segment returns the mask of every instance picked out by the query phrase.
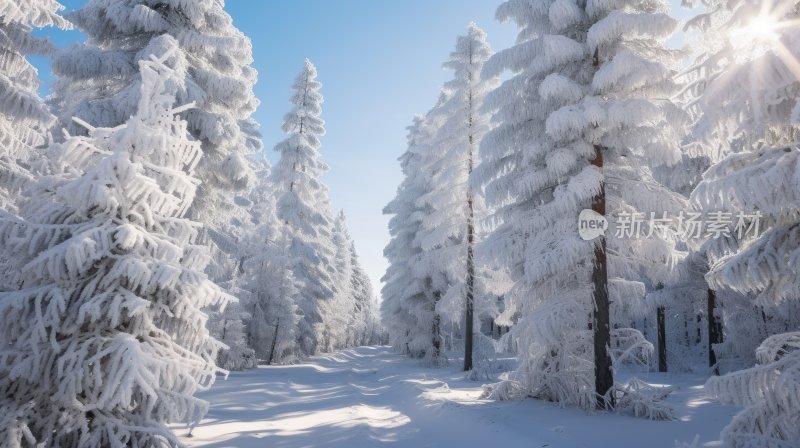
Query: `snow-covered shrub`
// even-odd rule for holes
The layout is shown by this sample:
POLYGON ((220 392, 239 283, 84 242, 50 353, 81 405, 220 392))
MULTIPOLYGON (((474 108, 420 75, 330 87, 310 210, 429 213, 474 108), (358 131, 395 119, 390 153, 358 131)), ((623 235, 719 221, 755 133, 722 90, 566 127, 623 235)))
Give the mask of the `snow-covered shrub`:
POLYGON ((138 110, 124 124, 114 128, 90 128, 88 137, 69 137, 52 151, 63 162, 93 154, 97 157, 81 171, 43 178, 35 187, 17 219, 0 219, 0 238, 4 250, 14 254, 23 274, 21 289, 0 294, 0 414, 5 424, 0 429, 0 442, 3 446, 90 447, 172 447, 180 444, 166 424, 199 422, 208 406, 193 394, 212 385, 218 370, 214 363, 220 343, 209 336, 201 308, 232 300, 202 273, 208 261, 206 248, 193 244, 199 224, 184 218, 200 181, 192 175, 202 153, 199 141, 190 140, 186 122, 176 115, 192 106, 174 107, 177 84, 182 82, 164 62, 177 54, 175 46, 165 55, 139 62, 142 79, 138 110))
POLYGON ((217 358, 217 365, 223 369, 231 371, 237 371, 251 369, 257 367, 258 361, 256 357, 255 352, 252 348, 246 347, 236 347, 231 349, 223 349, 219 351, 217 358))
POLYGON ((673 390, 671 387, 663 387, 653 386, 642 381, 637 378, 632 378, 627 384, 621 385, 618 384, 609 392, 615 395, 615 405, 614 409, 618 412, 630 414, 636 417, 645 418, 652 420, 673 420, 673 410, 671 406, 665 402, 666 399, 673 390))

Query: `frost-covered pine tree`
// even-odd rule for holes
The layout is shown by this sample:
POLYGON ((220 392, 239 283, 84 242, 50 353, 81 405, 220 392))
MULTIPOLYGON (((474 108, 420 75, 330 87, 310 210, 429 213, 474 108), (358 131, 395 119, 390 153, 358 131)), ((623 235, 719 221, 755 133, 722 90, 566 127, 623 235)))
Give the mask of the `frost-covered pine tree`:
POLYGON ((234 225, 229 217, 236 212, 233 196, 250 185, 253 176, 246 159, 247 154, 260 150, 262 146, 256 124, 250 117, 260 103, 252 91, 258 74, 252 67, 252 48, 250 40, 235 27, 221 0, 184 1, 180 0, 150 1, 91 0, 65 16, 87 36, 86 42, 63 51, 53 61, 53 71, 58 77, 51 102, 62 124, 75 136, 86 132, 71 120, 74 115, 95 126, 117 126, 135 112, 141 83, 136 61, 162 51, 164 38, 170 36, 178 42, 185 61, 177 70, 181 79, 177 97, 179 103, 193 102, 198 106, 183 113, 192 136, 201 141, 204 155, 197 170, 196 176, 202 180, 189 216, 206 225, 199 241, 212 247, 212 259, 208 272, 213 280, 221 283, 228 280, 226 273, 235 264, 224 250, 216 246, 212 235, 205 235, 206 230, 230 234, 234 225))
POLYGON ((2 67, 0 71, 0 208, 10 211, 16 207, 15 200, 22 187, 34 179, 27 166, 38 158, 37 154, 48 139, 49 129, 55 119, 36 93, 39 83, 37 70, 25 59, 26 55, 51 54, 52 47, 49 41, 33 36, 32 29, 50 26, 67 27, 67 23, 58 13, 64 7, 53 0, 39 0, 22 2, 2 0, 0 4, 0 48, 2 67))
POLYGON ((221 191, 241 188, 247 184, 251 175, 244 154, 261 149, 260 137, 251 116, 259 104, 252 90, 258 74, 251 66, 253 60, 250 40, 233 25, 231 17, 225 12, 223 0, 206 0, 191 2, 172 0, 155 2, 144 0, 125 1, 109 0, 93 0, 65 16, 88 36, 86 44, 76 46, 62 53, 54 60, 53 70, 60 77, 55 87, 55 103, 62 122, 73 134, 84 132, 72 123, 71 117, 76 116, 96 126, 115 126, 125 121, 134 111, 138 102, 140 78, 136 62, 152 54, 153 40, 167 34, 177 40, 187 62, 179 70, 183 78, 178 94, 178 101, 194 101, 198 107, 183 114, 192 135, 202 142, 204 157, 198 168, 198 176, 203 180, 193 214, 205 222, 221 215, 217 202, 231 202, 215 196, 221 191))
POLYGON ((464 371, 472 370, 475 274, 474 246, 476 241, 476 214, 482 218, 482 196, 469 185, 469 175, 478 162, 478 145, 489 127, 489 115, 481 111, 484 97, 497 83, 496 77, 480 78, 484 64, 492 54, 484 31, 471 22, 466 34, 458 38, 455 49, 443 67, 453 71, 454 77, 443 88, 449 92, 447 100, 441 107, 441 112, 445 117, 421 169, 429 176, 429 190, 417 200, 420 206, 428 207, 417 236, 423 252, 418 269, 431 273, 434 288, 441 292, 441 301, 438 305, 453 322, 464 322, 464 371))
MULTIPOLYGON (((0 61, 2 65, 0 72, 0 209, 9 212, 16 211, 20 191, 36 179, 30 168, 41 156, 40 149, 48 139, 49 128, 55 119, 36 93, 39 83, 37 70, 24 58, 28 54, 48 54, 52 49, 49 41, 34 37, 32 33, 34 27, 57 26, 65 29, 67 22, 57 14, 63 6, 52 0, 42 0, 23 2, 0 0, 0 61)), ((12 268, 13 263, 4 252, 0 257, 0 290, 10 290, 17 286, 19 273, 12 268)))
POLYGON ((354 268, 351 250, 352 242, 347 226, 345 214, 343 210, 335 217, 332 235, 333 243, 335 249, 334 258, 334 264, 336 271, 335 280, 338 287, 333 300, 325 304, 327 309, 324 316, 327 316, 326 323, 332 330, 329 350, 338 348, 354 346, 355 337, 358 320, 362 317, 356 313, 356 306, 353 285, 354 268))
POLYGON ((359 262, 355 244, 351 241, 350 247, 351 265, 353 270, 351 277, 351 287, 355 309, 354 312, 353 345, 358 346, 378 344, 382 342, 383 330, 380 319, 378 305, 371 281, 359 262))
POLYGON ((665 276, 674 260, 674 240, 656 233, 650 238, 615 237, 611 232, 592 241, 581 241, 576 228, 581 209, 604 212, 677 212, 686 204, 654 180, 649 166, 676 163, 680 158, 679 144, 685 115, 667 99, 677 90, 671 79, 677 66, 677 52, 667 49, 662 41, 672 33, 676 22, 667 15, 670 5, 660 1, 631 1, 513 0, 499 6, 497 18, 516 22, 520 29, 517 44, 492 56, 483 73, 493 77, 508 69, 514 75, 489 95, 485 103, 497 125, 481 143, 481 164, 475 172, 475 181, 484 185, 488 204, 496 209, 493 219, 497 225, 481 249, 507 267, 513 284, 505 295, 505 318, 519 317, 509 337, 515 338, 521 363, 512 380, 496 391, 498 396, 532 396, 587 408, 609 406, 613 387, 610 359, 623 356, 647 357, 653 346, 623 321, 611 331, 609 319, 643 303, 646 288, 665 276), (608 296, 617 310, 609 309, 608 296))
POLYGON ((268 159, 261 154, 251 159, 253 170, 256 174, 256 181, 249 194, 237 198, 237 202, 248 211, 249 217, 243 225, 243 235, 237 245, 242 294, 248 297, 247 303, 244 307, 247 314, 245 339, 247 347, 254 350, 257 358, 269 364, 291 362, 296 353, 295 329, 298 317, 295 302, 297 295, 295 281, 288 267, 287 248, 281 224, 275 213, 275 189, 270 177, 270 167, 268 159))
POLYGON ((186 122, 177 115, 192 106, 175 107, 175 91, 182 79, 164 62, 177 55, 167 54, 139 62, 142 82, 138 108, 125 124, 112 128, 89 127, 89 136, 69 137, 54 149, 54 155, 67 162, 83 159, 89 153, 98 157, 81 173, 74 171, 41 179, 17 218, 0 220, 3 248, 15 254, 24 275, 20 290, 0 294, 0 413, 2 446, 80 446, 84 447, 133 446, 177 446, 179 442, 166 425, 172 422, 197 423, 208 406, 193 394, 212 385, 218 370, 214 363, 220 344, 208 335, 201 307, 228 302, 229 298, 202 273, 208 260, 206 248, 193 243, 200 225, 185 218, 200 180, 192 176, 202 154, 201 142, 190 139, 186 122))
POLYGON ((416 241, 422 216, 416 201, 425 192, 421 167, 430 140, 435 132, 435 108, 425 116, 417 116, 409 127, 407 151, 399 158, 402 171, 405 177, 398 189, 395 197, 383 210, 384 214, 393 215, 389 221, 390 241, 384 250, 384 255, 390 263, 383 279, 381 311, 382 320, 385 324, 390 344, 397 350, 414 357, 426 357, 433 364, 442 363, 440 319, 436 311, 436 296, 432 290, 429 278, 419 275, 413 262, 422 255, 422 248, 416 241))
POLYGON ((336 292, 334 262, 334 249, 331 236, 332 222, 330 207, 327 200, 327 188, 320 178, 329 169, 320 156, 320 137, 324 135, 324 123, 321 117, 321 84, 317 79, 317 68, 308 59, 293 85, 294 92, 291 98, 292 110, 285 115, 283 129, 288 137, 275 147, 281 156, 273 171, 273 182, 278 193, 277 216, 283 225, 288 244, 289 267, 299 285, 299 291, 297 304, 302 314, 298 329, 300 351, 305 354, 313 354, 327 347, 330 333, 323 316, 325 304, 332 301, 336 292))
POLYGON ((344 212, 342 211, 337 215, 334 225, 333 238, 335 249, 336 280, 339 285, 335 297, 328 308, 326 323, 331 329, 332 343, 332 348, 353 347, 377 342, 380 336, 381 329, 377 316, 377 305, 371 283, 359 262, 354 243, 349 233, 344 212))
POLYGON ((800 391, 800 334, 797 330, 800 288, 796 266, 800 255, 800 202, 797 185, 800 150, 797 144, 797 126, 800 121, 800 104, 795 93, 800 86, 796 72, 800 34, 797 1, 760 2, 743 0, 708 1, 708 11, 690 24, 703 33, 705 50, 697 67, 709 76, 698 99, 698 108, 704 112, 695 129, 695 134, 710 154, 725 156, 706 172, 692 197, 705 209, 720 208, 729 211, 737 229, 736 244, 727 246, 727 253, 714 261, 706 277, 712 288, 744 294, 760 307, 745 309, 744 321, 757 326, 767 314, 796 316, 783 332, 766 338, 756 351, 757 365, 749 369, 710 379, 705 386, 718 398, 745 407, 722 432, 723 442, 732 447, 790 447, 800 443, 798 427, 800 391))

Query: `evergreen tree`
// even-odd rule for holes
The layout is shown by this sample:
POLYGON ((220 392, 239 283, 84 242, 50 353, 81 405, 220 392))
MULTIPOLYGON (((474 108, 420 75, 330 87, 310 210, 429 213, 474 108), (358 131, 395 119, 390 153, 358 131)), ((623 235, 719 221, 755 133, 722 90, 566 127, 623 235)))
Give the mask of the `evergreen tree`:
POLYGON ((481 69, 492 53, 484 32, 472 22, 465 36, 458 37, 456 48, 444 66, 454 71, 454 78, 443 87, 450 92, 447 102, 441 106, 446 119, 438 131, 437 142, 431 149, 429 164, 420 168, 430 174, 431 190, 417 200, 431 209, 422 222, 419 236, 423 251, 424 269, 430 272, 440 271, 441 285, 435 286, 442 289, 442 301, 437 305, 441 309, 459 309, 458 316, 450 316, 451 320, 464 323, 465 333, 464 370, 471 370, 474 316, 475 270, 474 247, 476 239, 476 214, 482 215, 482 196, 469 185, 469 175, 478 162, 477 148, 489 125, 488 114, 480 112, 484 97, 497 83, 496 77, 481 80, 481 69), (453 306, 455 301, 462 306, 453 306))
POLYGON ((425 116, 417 116, 409 128, 408 149, 400 158, 401 169, 405 177, 398 189, 396 196, 383 210, 384 214, 394 215, 389 219, 390 242, 384 250, 384 255, 390 262, 383 279, 381 314, 387 330, 389 342, 395 349, 415 357, 426 357, 435 364, 441 363, 441 337, 437 323, 440 319, 436 312, 434 297, 429 279, 415 269, 414 262, 422 255, 422 248, 416 241, 422 217, 416 200, 425 192, 421 168, 430 140, 435 132, 434 118, 435 108, 425 116))
POLYGON ((47 142, 49 129, 55 119, 36 93, 40 82, 36 69, 25 59, 25 55, 37 55, 50 54, 53 48, 48 40, 32 36, 33 28, 52 26, 67 28, 67 22, 57 13, 64 7, 52 0, 41 0, 22 2, 3 0, 0 4, 0 46, 2 69, 0 73, 0 182, 0 207, 9 211, 14 209, 16 196, 25 184, 32 181, 33 177, 29 170, 30 163, 35 161, 40 148, 47 142))
POLYGON ((590 208, 599 215, 615 210, 628 213, 651 211, 678 212, 685 203, 654 180, 649 165, 674 164, 681 158, 678 144, 682 133, 683 113, 667 99, 677 89, 672 81, 678 54, 662 45, 676 25, 666 13, 669 6, 659 1, 592 2, 581 4, 563 0, 513 0, 499 6, 498 19, 515 21, 520 29, 516 45, 491 57, 483 73, 490 77, 510 69, 514 75, 486 97, 486 107, 493 111, 497 127, 488 133, 481 144, 482 165, 475 171, 475 181, 486 185, 487 202, 496 209, 493 219, 498 225, 484 243, 484 251, 507 265, 513 283, 505 295, 506 316, 520 316, 509 337, 516 338, 521 367, 498 394, 532 396, 587 408, 612 406, 613 388, 610 347, 625 347, 617 355, 647 357, 653 346, 637 331, 622 327, 611 330, 609 294, 616 307, 634 307, 643 302, 646 287, 664 279, 675 260, 674 243, 668 235, 645 238, 602 236, 592 241, 581 241, 575 226, 580 210, 590 208))
MULTIPOLYGON (((798 170, 797 124, 800 119, 800 104, 795 93, 800 85, 796 69, 798 53, 794 44, 800 34, 797 26, 798 6, 796 1, 759 2, 744 0, 708 1, 708 12, 697 17, 690 25, 703 32, 703 52, 696 67, 708 79, 699 89, 697 105, 702 114, 694 129, 709 157, 722 158, 706 172, 692 196, 704 210, 728 210, 735 225, 733 242, 724 246, 725 254, 713 260, 706 278, 713 289, 743 294, 757 306, 739 306, 739 320, 743 325, 735 328, 734 337, 759 341, 764 335, 753 327, 767 324, 766 314, 790 318, 782 331, 793 330, 769 336, 756 350, 757 365, 749 369, 710 379, 706 385, 713 395, 745 407, 722 432, 723 442, 731 447, 772 446, 794 446, 800 441, 797 423, 800 413, 795 403, 800 395, 800 335, 797 331, 800 289, 796 268, 800 246, 798 215, 800 208, 796 185, 798 170), (729 37, 725 45, 718 45, 721 36, 729 37)), ((752 346, 741 340, 740 345, 752 346)))
POLYGON ((164 37, 170 36, 177 41, 184 56, 182 65, 175 67, 181 80, 177 95, 178 103, 194 102, 197 106, 182 113, 191 134, 202 143, 203 157, 197 170, 197 177, 202 180, 189 216, 205 225, 199 241, 211 247, 212 259, 207 272, 215 282, 225 283, 237 263, 224 248, 217 247, 214 233, 230 236, 237 226, 230 217, 238 212, 233 196, 249 186, 253 176, 245 156, 262 148, 257 124, 250 118, 260 103, 252 91, 258 74, 252 67, 252 48, 250 40, 233 25, 231 17, 224 11, 224 0, 205 0, 188 2, 181 0, 152 1, 91 0, 65 16, 88 37, 86 42, 59 53, 53 62, 53 71, 57 75, 52 102, 62 125, 76 136, 86 132, 71 120, 75 116, 94 126, 116 127, 134 113, 138 100, 141 81, 136 62, 149 55, 163 52, 164 37))
POLYGON ((201 272, 208 260, 205 247, 194 245, 198 224, 185 218, 199 182, 192 174, 202 154, 201 142, 190 140, 186 122, 176 115, 192 106, 173 108, 180 76, 164 62, 182 56, 173 45, 173 54, 141 61, 141 92, 137 111, 124 125, 113 128, 90 128, 88 137, 69 137, 53 151, 63 160, 82 159, 88 152, 100 155, 82 174, 71 173, 42 178, 18 219, 0 221, 3 246, 23 265, 22 288, 0 295, 0 398, 1 438, 3 446, 175 446, 180 444, 166 425, 172 422, 198 423, 208 405, 192 394, 213 384, 217 370, 214 363, 219 343, 208 335, 201 307, 228 302, 229 298, 201 272))
POLYGON ((299 291, 297 305, 303 315, 297 328, 301 353, 313 354, 328 347, 329 329, 324 321, 323 308, 329 306, 335 295, 337 289, 334 284, 335 273, 333 260, 334 252, 331 235, 332 223, 331 213, 327 200, 327 187, 322 183, 321 176, 329 169, 320 157, 320 138, 324 133, 324 123, 321 117, 321 104, 323 100, 315 66, 307 59, 293 86, 294 93, 291 98, 292 109, 284 118, 283 130, 288 137, 275 147, 281 156, 273 172, 273 182, 278 192, 277 217, 283 223, 288 245, 289 267, 299 285, 299 291))
MULTIPOLYGON (((22 3, 9 0, 1 0, 0 5, 0 64, 0 160, 0 209, 10 212, 16 211, 18 197, 23 188, 36 179, 30 168, 41 158, 40 149, 47 141, 49 129, 55 119, 38 96, 36 91, 39 85, 37 70, 25 59, 26 55, 50 53, 52 49, 49 41, 34 37, 32 33, 34 27, 57 26, 63 28, 67 27, 67 22, 57 14, 63 7, 57 2, 50 0, 27 1, 22 3)), ((13 262, 7 259, 7 254, 1 254, 0 259, 0 290, 9 290, 17 286, 19 273, 12 269, 13 262)))
POLYGON ((356 251, 355 245, 351 240, 350 249, 351 263, 352 269, 351 284, 354 306, 353 334, 354 336, 353 345, 358 346, 380 344, 383 336, 383 329, 381 325, 377 301, 371 281, 361 266, 356 251))
POLYGON ((243 154, 261 149, 260 137, 250 117, 260 103, 252 93, 257 74, 252 67, 252 47, 249 39, 236 29, 221 0, 206 0, 195 2, 172 0, 155 2, 140 0, 122 2, 114 0, 93 0, 65 16, 88 36, 87 44, 72 47, 54 59, 53 68, 59 79, 55 87, 55 102, 62 122, 74 135, 84 131, 72 124, 71 117, 75 116, 96 126, 114 126, 124 122, 136 109, 141 81, 136 62, 147 57, 159 44, 153 41, 166 34, 177 40, 186 60, 185 66, 176 67, 184 78, 178 93, 178 101, 194 101, 198 107, 183 114, 192 135, 202 142, 204 157, 198 169, 198 176, 203 180, 194 214, 205 222, 223 214, 218 208, 231 200, 217 197, 223 191, 242 188, 249 180, 250 172, 243 154))
POLYGON ((352 243, 347 226, 343 209, 335 218, 332 237, 335 250, 334 260, 336 271, 336 284, 339 285, 334 300, 329 303, 325 315, 326 325, 332 329, 331 340, 331 349, 346 347, 351 347, 355 345, 355 332, 358 325, 358 320, 362 317, 356 313, 355 292, 353 288, 353 280, 354 268, 351 250, 352 243))

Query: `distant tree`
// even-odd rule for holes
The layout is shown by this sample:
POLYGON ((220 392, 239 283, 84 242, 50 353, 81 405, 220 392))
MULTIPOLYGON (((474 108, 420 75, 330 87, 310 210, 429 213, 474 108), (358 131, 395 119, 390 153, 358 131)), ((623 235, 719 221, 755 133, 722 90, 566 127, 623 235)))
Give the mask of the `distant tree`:
POLYGON ((299 285, 297 304, 302 315, 298 327, 298 335, 301 353, 313 354, 326 348, 329 329, 324 321, 323 308, 329 305, 337 291, 334 281, 334 249, 331 236, 332 222, 330 207, 327 200, 327 187, 322 183, 321 176, 329 169, 320 157, 320 138, 325 132, 321 112, 322 97, 316 67, 307 59, 293 86, 294 93, 291 98, 293 108, 284 118, 283 130, 288 137, 275 147, 281 156, 272 174, 275 187, 278 193, 277 208, 277 217, 283 224, 288 244, 289 267, 299 285))
POLYGON ((353 332, 354 336, 353 345, 357 346, 378 344, 382 342, 383 333, 377 301, 372 283, 360 264, 354 243, 351 240, 350 249, 351 263, 352 269, 351 284, 354 306, 354 325, 353 332))
POLYGON ((334 256, 335 276, 338 287, 333 300, 326 304, 326 309, 324 316, 327 326, 331 329, 329 350, 346 347, 351 347, 355 345, 355 332, 360 323, 361 316, 356 313, 355 292, 353 288, 353 279, 354 269, 351 249, 352 241, 347 228, 346 218, 343 209, 336 217, 333 224, 332 241, 335 251, 334 256))
POLYGON ((164 63, 183 56, 174 46, 159 59, 140 60, 141 90, 138 109, 123 125, 113 128, 89 128, 89 136, 69 137, 54 149, 54 155, 66 161, 97 155, 81 174, 76 171, 41 179, 21 212, 21 219, 0 219, 0 235, 5 250, 14 253, 23 273, 21 289, 0 294, 0 413, 2 446, 146 446, 173 447, 180 443, 167 427, 170 422, 198 423, 208 405, 193 394, 212 385, 218 370, 214 363, 220 343, 209 336, 201 308, 232 300, 202 273, 208 260, 206 248, 194 244, 199 224, 185 218, 199 182, 192 174, 202 155, 201 143, 190 139, 186 122, 176 115, 192 106, 174 107, 175 93, 183 78, 164 63))

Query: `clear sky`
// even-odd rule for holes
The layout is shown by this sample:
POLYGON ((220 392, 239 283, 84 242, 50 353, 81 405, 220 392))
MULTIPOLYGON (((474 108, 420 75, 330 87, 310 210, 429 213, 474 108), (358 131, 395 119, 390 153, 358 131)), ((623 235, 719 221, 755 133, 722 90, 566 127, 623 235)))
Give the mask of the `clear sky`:
MULTIPOLYGON (((334 213, 343 208, 362 263, 378 291, 386 263, 381 253, 389 238, 387 227, 388 218, 380 211, 392 199, 401 180, 397 158, 405 151, 407 126, 415 114, 427 111, 436 101, 440 87, 450 75, 440 67, 455 45, 456 36, 465 32, 470 21, 474 21, 487 32, 493 49, 503 49, 513 44, 517 32, 513 24, 499 24, 493 16, 501 0, 229 0, 225 4, 236 26, 251 38, 259 80, 255 90, 262 103, 255 116, 260 124, 267 155, 274 163, 277 155, 272 149, 283 137, 280 128, 283 116, 289 108, 290 85, 308 56, 317 66, 325 100, 322 110, 328 132, 322 141, 322 157, 332 168, 324 179, 330 189, 334 213)), ((81 33, 44 30, 61 47, 81 40, 81 33)), ((44 81, 41 93, 46 94, 52 78, 45 59, 33 58, 44 81)), ((85 2, 77 0, 60 0, 70 11, 85 2)))

